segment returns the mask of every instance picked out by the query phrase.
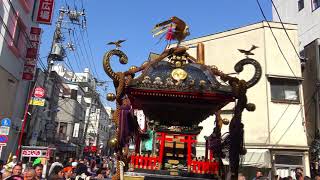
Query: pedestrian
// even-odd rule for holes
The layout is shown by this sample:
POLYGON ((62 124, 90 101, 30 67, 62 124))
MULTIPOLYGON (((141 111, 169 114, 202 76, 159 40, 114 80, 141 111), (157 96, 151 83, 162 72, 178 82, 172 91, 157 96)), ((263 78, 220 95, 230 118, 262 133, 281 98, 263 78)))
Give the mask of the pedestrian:
POLYGON ((257 170, 256 173, 255 178, 254 176, 253 180, 259 180, 262 176, 263 178, 263 173, 259 170, 257 170))
POLYGON ((295 170, 295 172, 296 180, 304 180, 304 176, 303 169, 301 167, 297 167, 295 170))
POLYGON ((25 169, 23 174, 24 180, 35 180, 36 178, 36 173, 34 169, 30 167, 29 167, 25 169))
POLYGON ((63 167, 58 165, 56 165, 52 170, 50 176, 49 174, 48 180, 64 180, 64 174, 63 167))
POLYGON ((73 167, 72 166, 68 166, 64 168, 63 168, 65 179, 66 180, 73 180, 74 178, 74 174, 73 167))
POLYGON ((14 155, 12 158, 12 161, 11 161, 5 165, 5 168, 11 170, 12 170, 14 166, 18 163, 17 156, 14 155))
POLYGON ((22 174, 22 166, 20 164, 16 164, 12 169, 12 176, 21 176, 22 174))
POLYGON ((6 169, 4 169, 2 174, 2 178, 3 180, 6 179, 12 175, 12 173, 6 169))
POLYGON ((54 167, 57 166, 63 167, 63 163, 62 165, 61 161, 59 157, 56 157, 55 160, 55 162, 51 164, 49 171, 48 175, 49 173, 49 177, 50 176, 54 167))
POLYGON ((245 176, 241 173, 239 173, 238 176, 238 180, 246 180, 245 176))
POLYGON ((89 180, 91 175, 88 171, 88 167, 84 164, 83 163, 79 163, 76 168, 75 171, 76 175, 75 180, 89 180))
POLYGON ((41 164, 37 164, 33 166, 33 167, 35 171, 36 177, 34 177, 38 180, 44 180, 42 177, 43 169, 43 165, 41 164))
POLYGON ((320 180, 320 175, 316 175, 315 178, 315 180, 320 180))

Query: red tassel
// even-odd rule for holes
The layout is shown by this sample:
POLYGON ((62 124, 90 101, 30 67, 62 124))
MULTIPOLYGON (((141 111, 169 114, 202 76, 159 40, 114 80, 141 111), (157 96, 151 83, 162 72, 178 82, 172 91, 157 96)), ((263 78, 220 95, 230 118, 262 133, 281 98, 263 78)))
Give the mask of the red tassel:
POLYGON ((172 40, 173 38, 173 31, 171 27, 168 29, 167 35, 166 33, 166 40, 172 40))

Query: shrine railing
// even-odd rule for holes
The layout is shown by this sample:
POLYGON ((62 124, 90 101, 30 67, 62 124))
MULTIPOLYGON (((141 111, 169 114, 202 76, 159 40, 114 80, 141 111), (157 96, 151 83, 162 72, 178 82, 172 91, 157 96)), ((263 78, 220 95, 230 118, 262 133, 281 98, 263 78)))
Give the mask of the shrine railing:
POLYGON ((155 156, 143 155, 132 155, 131 158, 130 164, 133 169, 137 168, 144 169, 155 170, 159 168, 160 166, 159 162, 159 157, 155 156))
MULTIPOLYGON (((161 166, 159 159, 160 158, 156 156, 142 155, 131 155, 131 157, 130 164, 132 169, 142 169, 155 170, 159 170, 159 169, 161 166)), ((200 161, 192 160, 191 163, 191 167, 190 165, 189 171, 196 174, 218 174, 219 169, 219 165, 218 162, 214 161, 200 161)))
POLYGON ((198 161, 192 160, 191 162, 191 166, 190 168, 192 173, 199 174, 218 174, 219 169, 219 165, 218 162, 212 161, 214 162, 206 161, 198 161))

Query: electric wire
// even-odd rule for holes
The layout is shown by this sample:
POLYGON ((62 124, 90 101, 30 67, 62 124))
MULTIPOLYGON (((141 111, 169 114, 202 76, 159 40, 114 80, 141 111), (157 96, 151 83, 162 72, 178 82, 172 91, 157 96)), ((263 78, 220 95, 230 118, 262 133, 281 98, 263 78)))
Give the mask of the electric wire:
MULTIPOLYGON (((312 102, 314 97, 318 91, 318 89, 316 88, 313 93, 311 97, 306 101, 307 102, 303 104, 305 105, 300 105, 300 107, 294 118, 292 119, 289 125, 280 137, 276 142, 276 143, 269 148, 270 149, 274 148, 275 147, 279 144, 282 139, 286 134, 292 126, 294 123, 298 118, 297 118, 301 111, 302 111, 303 107, 307 106, 307 111, 305 112, 308 112, 310 107, 311 107, 312 102)), ((261 154, 257 161, 258 162, 260 161, 262 157, 262 152, 261 154)), ((270 132, 270 134, 267 138, 267 140, 270 138, 271 134, 270 132)))
POLYGON ((285 56, 283 51, 282 50, 278 41, 275 35, 269 22, 267 19, 265 14, 263 10, 259 1, 260 0, 256 0, 257 3, 259 7, 261 13, 264 18, 264 19, 268 25, 269 28, 272 34, 275 41, 280 52, 287 64, 291 72, 295 78, 297 77, 290 65, 290 64, 285 56))
POLYGON ((273 0, 271 0, 272 5, 274 8, 281 24, 283 29, 284 30, 286 35, 292 46, 298 58, 301 59, 300 55, 297 50, 290 37, 285 27, 284 28, 284 24, 281 18, 276 6, 275 5, 273 0))

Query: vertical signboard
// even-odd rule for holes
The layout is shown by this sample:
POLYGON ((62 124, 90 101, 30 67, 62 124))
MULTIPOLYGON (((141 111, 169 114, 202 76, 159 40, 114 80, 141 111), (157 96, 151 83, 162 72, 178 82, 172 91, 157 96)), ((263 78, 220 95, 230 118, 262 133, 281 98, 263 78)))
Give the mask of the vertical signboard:
POLYGON ((41 33, 41 28, 37 27, 31 27, 30 34, 30 36, 31 46, 27 48, 27 52, 26 54, 24 67, 22 77, 23 80, 33 80, 36 68, 37 59, 39 46, 41 33))
POLYGON ((54 0, 39 0, 37 12, 36 10, 36 22, 43 24, 51 24, 53 11, 54 9, 54 0))
POLYGON ((74 126, 73 137, 78 137, 79 133, 80 125, 79 123, 75 123, 74 126))

